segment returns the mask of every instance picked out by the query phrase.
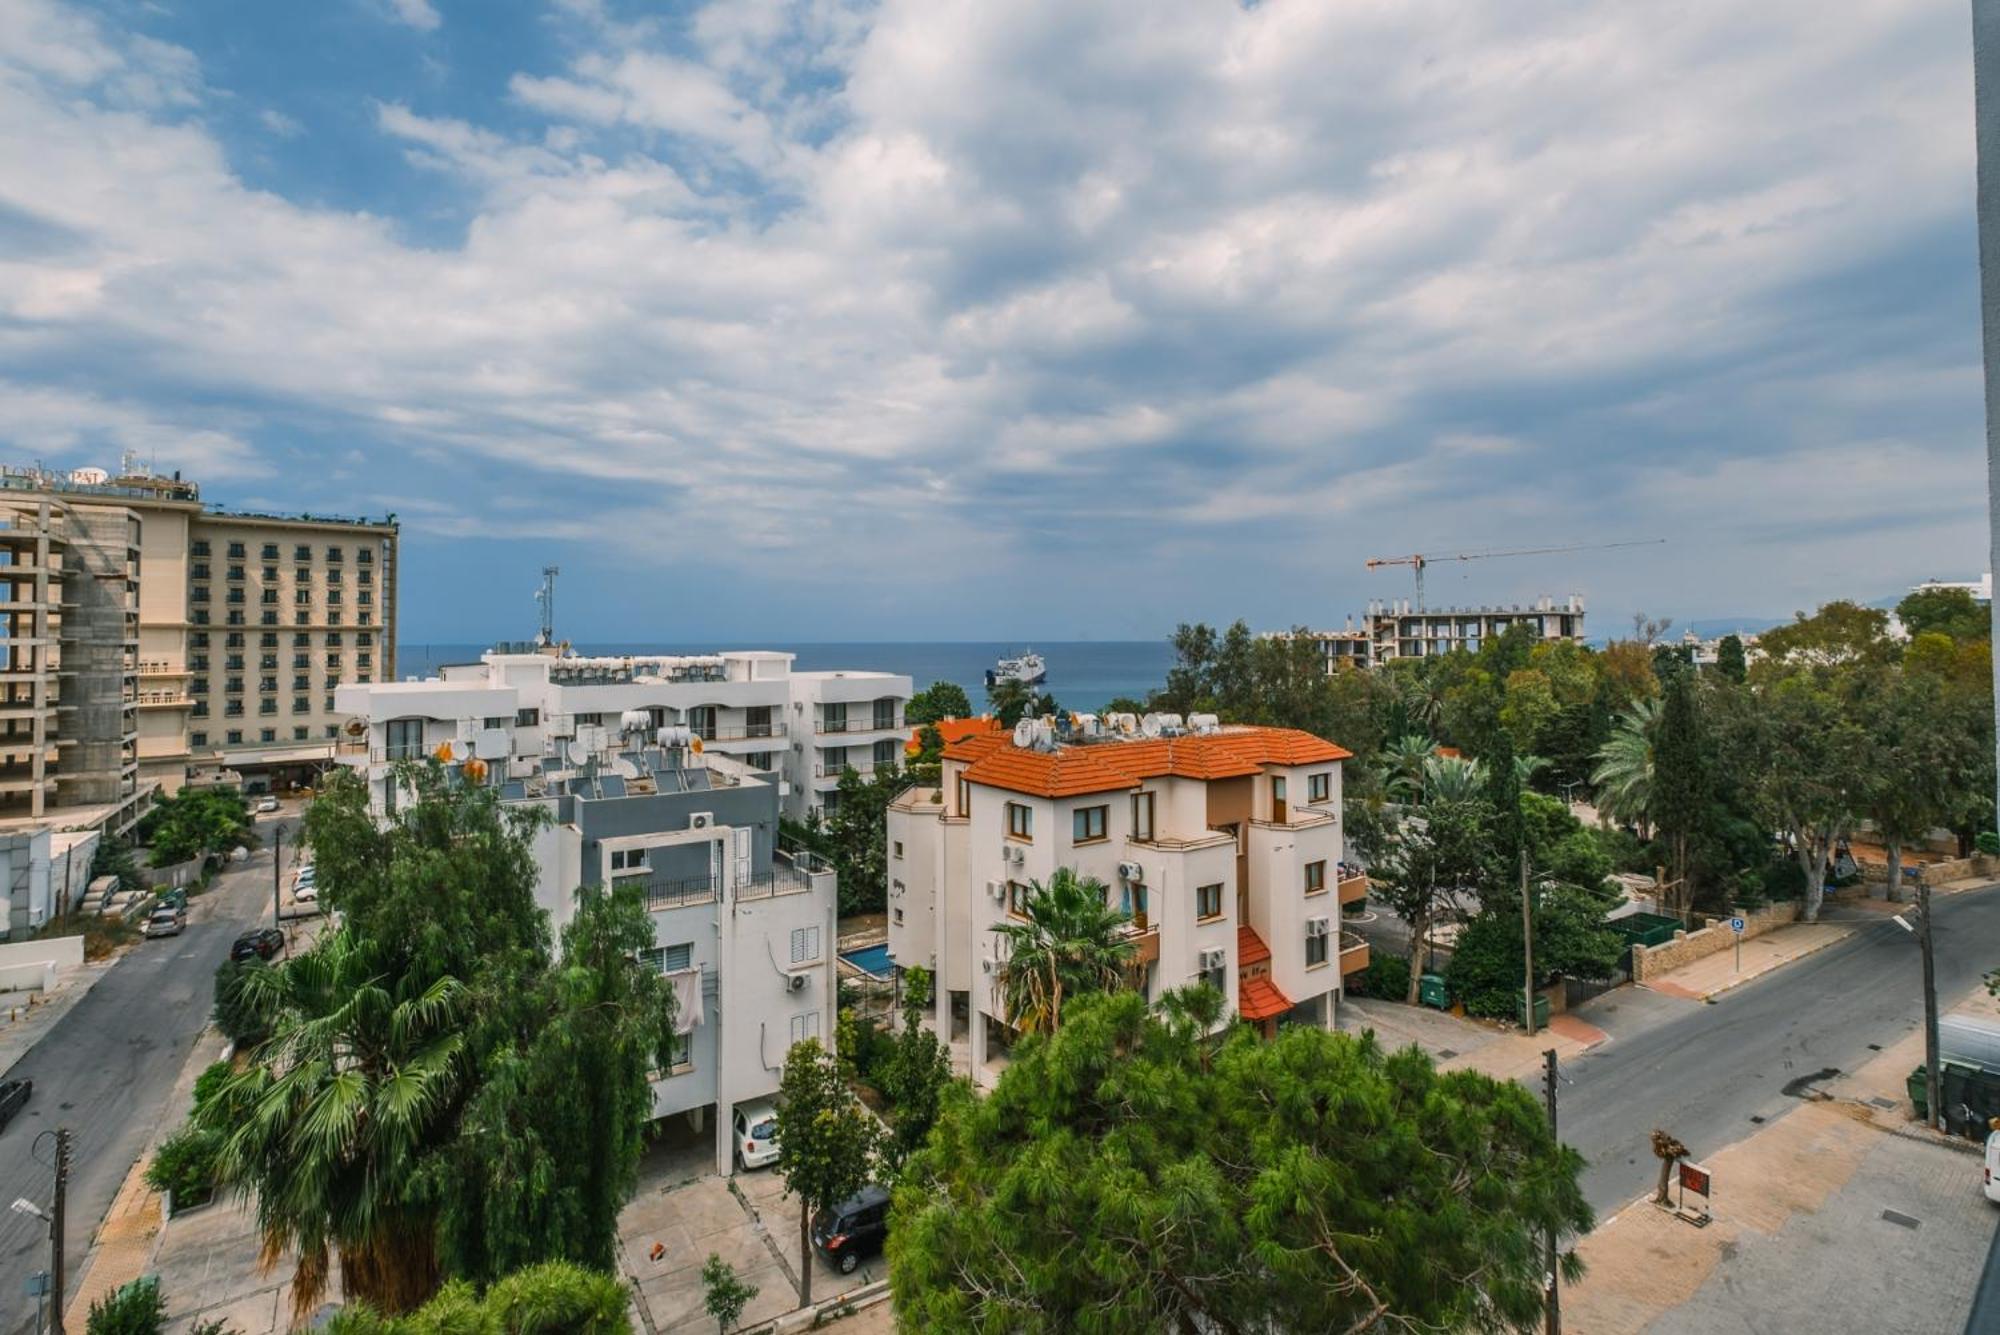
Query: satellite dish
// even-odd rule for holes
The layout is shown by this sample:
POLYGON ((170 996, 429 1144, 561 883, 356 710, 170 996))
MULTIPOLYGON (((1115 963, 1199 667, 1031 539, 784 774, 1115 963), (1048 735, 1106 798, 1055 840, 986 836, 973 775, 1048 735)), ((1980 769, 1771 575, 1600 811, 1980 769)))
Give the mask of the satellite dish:
POLYGON ((1140 731, 1143 736, 1149 739, 1156 739, 1162 734, 1162 720, 1160 714, 1148 712, 1140 721, 1140 731))
POLYGON ((581 765, 589 758, 590 753, 588 748, 580 741, 570 741, 565 748, 565 755, 572 764, 581 765))
POLYGON ((611 766, 612 773, 628 780, 638 778, 640 773, 638 767, 631 761, 622 757, 612 759, 611 766))
POLYGON ((359 718, 350 720, 345 726, 345 731, 348 736, 357 737, 364 735, 367 730, 367 724, 359 718))
POLYGON ((1013 732, 1013 742, 1016 747, 1025 749, 1033 746, 1038 733, 1038 728, 1032 720, 1023 717, 1015 726, 1013 732))

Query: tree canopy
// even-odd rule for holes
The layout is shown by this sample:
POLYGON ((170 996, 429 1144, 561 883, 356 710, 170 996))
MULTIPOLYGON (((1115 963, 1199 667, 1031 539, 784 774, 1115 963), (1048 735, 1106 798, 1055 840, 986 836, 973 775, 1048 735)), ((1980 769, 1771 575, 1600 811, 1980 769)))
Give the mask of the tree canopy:
POLYGON ((936 681, 913 695, 906 706, 906 720, 912 725, 934 724, 942 720, 970 717, 974 712, 968 695, 962 687, 952 681, 936 681))
MULTIPOLYGON (((1081 1332, 1090 1335, 1167 1330, 1361 1330, 1402 1323, 1436 1328, 1527 1331, 1540 1323, 1544 1231, 1571 1238, 1590 1228, 1591 1214, 1577 1183, 1581 1157, 1554 1142, 1538 1104, 1524 1088, 1473 1072, 1439 1073, 1418 1049, 1386 1054, 1375 1042, 1300 1025, 1267 1042, 1240 1026, 1213 1040, 1193 1016, 1213 1007, 1170 1005, 1149 1012, 1143 998, 1125 993, 1079 1000, 1062 1029, 1023 1041, 989 1098, 953 1092, 927 1147, 912 1160, 896 1189, 888 1245, 898 1319, 925 1331, 1081 1332)), ((1563 1271, 1575 1279, 1581 1265, 1565 1254, 1563 1271)))

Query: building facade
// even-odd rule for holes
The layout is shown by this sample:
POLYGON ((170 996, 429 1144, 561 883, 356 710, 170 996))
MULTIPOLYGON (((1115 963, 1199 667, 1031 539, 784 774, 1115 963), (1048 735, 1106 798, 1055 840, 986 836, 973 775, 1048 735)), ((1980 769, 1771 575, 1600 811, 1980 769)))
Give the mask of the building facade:
POLYGON ((1194 981, 1216 986, 1236 1016, 1271 1031, 1281 1022, 1332 1026, 1343 977, 1367 965, 1368 946, 1341 926, 1341 906, 1366 896, 1366 876, 1345 867, 1339 818, 1344 749, 1295 729, 1220 726, 1200 715, 1190 730, 1170 716, 1082 718, 1066 736, 1049 727, 968 736, 946 745, 939 787, 909 788, 888 809, 890 946, 895 964, 934 971, 938 1033, 964 1045, 975 1081, 992 1084, 1012 1033, 999 983, 1006 963, 998 927, 1019 918, 1030 885, 1065 867, 1101 881, 1127 919, 1134 950, 1130 982, 1150 999, 1194 981))
POLYGON ((1518 625, 1528 625, 1539 639, 1585 642, 1585 610, 1583 598, 1573 595, 1560 602, 1547 596, 1530 605, 1427 609, 1416 608, 1407 600, 1371 603, 1363 622, 1371 662, 1379 663, 1398 658, 1428 657, 1460 650, 1476 653, 1483 643, 1518 625))
MULTIPOLYGON (((836 1009, 834 876, 808 856, 779 848, 782 779, 735 744, 769 745, 768 734, 748 735, 752 724, 697 716, 718 739, 709 743, 687 722, 661 723, 662 711, 688 708, 645 702, 648 680, 699 675, 707 687, 727 685, 726 666, 705 659, 633 661, 499 654, 434 680, 341 687, 341 710, 353 716, 342 758, 367 777, 374 809, 386 817, 408 796, 397 776, 399 761, 438 759, 471 780, 496 786, 503 801, 542 806, 553 819, 536 835, 537 897, 557 932, 571 919, 578 890, 637 885, 645 892, 656 943, 646 958, 674 987, 678 1046, 672 1065, 653 1079, 654 1116, 686 1115, 696 1127, 714 1126, 718 1172, 732 1169, 731 1116, 735 1106, 775 1094, 790 1044, 812 1037, 832 1048, 836 1009)), ((699 709, 758 710, 758 703, 720 704, 711 692, 699 709)), ((750 670, 784 656, 743 655, 734 666, 750 670)))
POLYGON ((130 526, 136 549, 131 609, 136 637, 134 708, 138 790, 174 792, 196 771, 234 771, 252 790, 304 779, 332 760, 340 724, 333 693, 342 683, 392 680, 395 671, 397 526, 393 521, 229 512, 203 503, 196 483, 139 471, 129 464, 119 477, 89 469, 63 474, 17 469, 0 469, 0 498, 19 510, 47 499, 82 524, 130 526))

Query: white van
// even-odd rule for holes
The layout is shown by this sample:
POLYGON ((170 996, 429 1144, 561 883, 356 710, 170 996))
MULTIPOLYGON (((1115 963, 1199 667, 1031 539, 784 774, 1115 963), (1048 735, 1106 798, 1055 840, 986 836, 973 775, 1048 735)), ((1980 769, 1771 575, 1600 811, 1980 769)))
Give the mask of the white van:
POLYGON ((1989 1201, 2000 1203, 2000 1130, 1995 1130, 1989 1134, 1985 1144, 1984 1161, 1984 1194, 1989 1201))

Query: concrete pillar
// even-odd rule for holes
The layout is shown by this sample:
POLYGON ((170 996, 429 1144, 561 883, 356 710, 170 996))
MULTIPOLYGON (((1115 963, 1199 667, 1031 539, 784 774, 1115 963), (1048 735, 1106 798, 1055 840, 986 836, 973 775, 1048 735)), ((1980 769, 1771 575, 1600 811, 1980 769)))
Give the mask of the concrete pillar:
POLYGON ((975 1087, 986 1087, 986 1014, 979 1000, 982 992, 989 990, 976 981, 968 996, 970 1073, 975 1087))
MULTIPOLYGON (((716 1153, 716 1172, 726 1177, 734 1174, 733 1140, 733 1103, 719 1096, 716 1105, 715 1133, 716 1153)), ((690 1115, 698 1119, 700 1115, 700 1109, 696 1109, 690 1115)))

